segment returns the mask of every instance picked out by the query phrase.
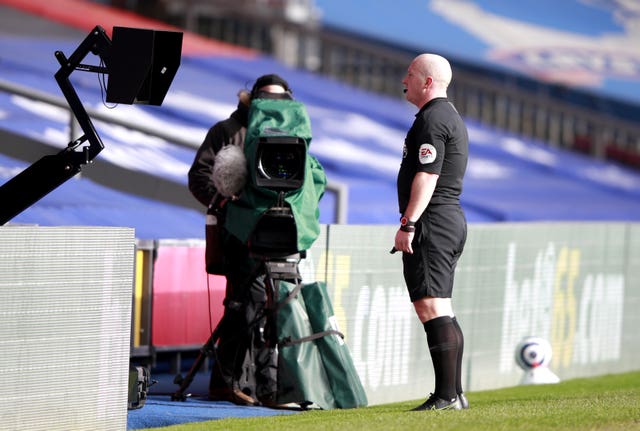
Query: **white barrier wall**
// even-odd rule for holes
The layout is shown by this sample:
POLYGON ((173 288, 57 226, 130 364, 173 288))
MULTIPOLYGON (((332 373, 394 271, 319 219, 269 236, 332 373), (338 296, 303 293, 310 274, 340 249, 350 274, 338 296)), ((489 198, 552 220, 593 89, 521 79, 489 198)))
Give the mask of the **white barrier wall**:
POLYGON ((0 385, 0 422, 3 430, 125 431, 127 427, 127 406, 132 294, 135 240, 133 230, 124 228, 56 228, 21 226, 0 227, 0 385))
MULTIPOLYGON (((465 335, 464 381, 466 390, 471 391, 518 385, 523 374, 514 361, 515 345, 525 336, 533 335, 545 338, 552 344, 554 355, 549 368, 562 379, 622 372, 640 369, 640 316, 637 312, 640 301, 640 225, 623 223, 524 223, 470 225, 466 249, 457 269, 454 293, 454 308, 465 335)), ((433 374, 424 331, 416 317, 405 290, 399 254, 389 254, 397 226, 332 225, 323 227, 323 232, 300 265, 304 281, 326 280, 337 317, 371 404, 423 398, 433 391, 433 374)))

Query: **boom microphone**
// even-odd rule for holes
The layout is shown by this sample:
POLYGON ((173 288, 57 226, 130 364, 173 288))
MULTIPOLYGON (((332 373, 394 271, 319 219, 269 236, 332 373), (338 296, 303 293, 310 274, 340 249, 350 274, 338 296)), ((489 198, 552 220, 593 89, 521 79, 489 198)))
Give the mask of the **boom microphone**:
POLYGON ((242 148, 236 145, 226 145, 215 155, 212 179, 215 187, 220 194, 226 198, 239 195, 245 186, 248 174, 247 167, 247 162, 242 148))

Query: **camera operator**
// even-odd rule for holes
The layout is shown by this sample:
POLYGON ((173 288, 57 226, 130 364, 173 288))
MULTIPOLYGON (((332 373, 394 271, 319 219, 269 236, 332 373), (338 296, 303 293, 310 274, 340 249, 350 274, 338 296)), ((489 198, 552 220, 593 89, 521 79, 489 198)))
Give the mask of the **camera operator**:
POLYGON ((215 235, 207 234, 207 260, 207 272, 222 274, 228 279, 224 303, 225 309, 209 389, 209 400, 225 400, 240 404, 254 405, 261 403, 267 405, 275 400, 277 389, 277 357, 274 348, 265 344, 262 335, 264 321, 254 324, 266 302, 266 294, 264 286, 264 274, 259 272, 260 262, 250 256, 247 246, 224 229, 225 203, 230 199, 237 199, 239 194, 220 189, 239 189, 235 184, 244 180, 247 175, 239 174, 237 169, 230 169, 227 175, 217 175, 218 182, 214 173, 217 157, 229 145, 243 150, 251 100, 257 98, 292 99, 291 91, 286 81, 278 75, 271 74, 258 77, 250 93, 245 90, 240 91, 237 108, 228 118, 217 123, 211 127, 197 153, 188 174, 189 189, 195 198, 207 207, 208 229, 215 231, 215 235), (248 386, 241 382, 252 382, 248 386))

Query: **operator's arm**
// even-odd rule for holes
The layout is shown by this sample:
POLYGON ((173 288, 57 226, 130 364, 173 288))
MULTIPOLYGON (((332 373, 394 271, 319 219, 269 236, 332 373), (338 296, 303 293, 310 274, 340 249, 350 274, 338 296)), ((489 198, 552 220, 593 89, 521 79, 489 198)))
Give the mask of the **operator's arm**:
POLYGON ((209 206, 216 193, 212 177, 216 151, 220 148, 220 143, 216 144, 221 139, 218 127, 214 126, 208 132, 202 144, 197 151, 196 155, 188 173, 188 186, 190 191, 195 198, 206 207, 209 206))
MULTIPOLYGON (((439 175, 423 172, 418 172, 415 176, 412 182, 410 199, 404 214, 410 221, 417 221, 426 209, 435 189, 439 175)), ((414 232, 405 232, 398 229, 395 239, 395 247, 397 250, 409 253, 413 253, 411 243, 414 237, 414 232)))

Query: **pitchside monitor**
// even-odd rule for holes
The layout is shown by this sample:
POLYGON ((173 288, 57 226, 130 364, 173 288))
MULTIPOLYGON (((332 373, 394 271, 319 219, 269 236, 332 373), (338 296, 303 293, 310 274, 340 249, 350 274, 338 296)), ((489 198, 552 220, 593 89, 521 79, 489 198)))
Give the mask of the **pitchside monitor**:
POLYGON ((114 27, 112 37, 112 47, 107 66, 109 74, 106 95, 106 101, 112 103, 161 105, 180 64, 183 33, 179 32, 121 27, 114 27))

